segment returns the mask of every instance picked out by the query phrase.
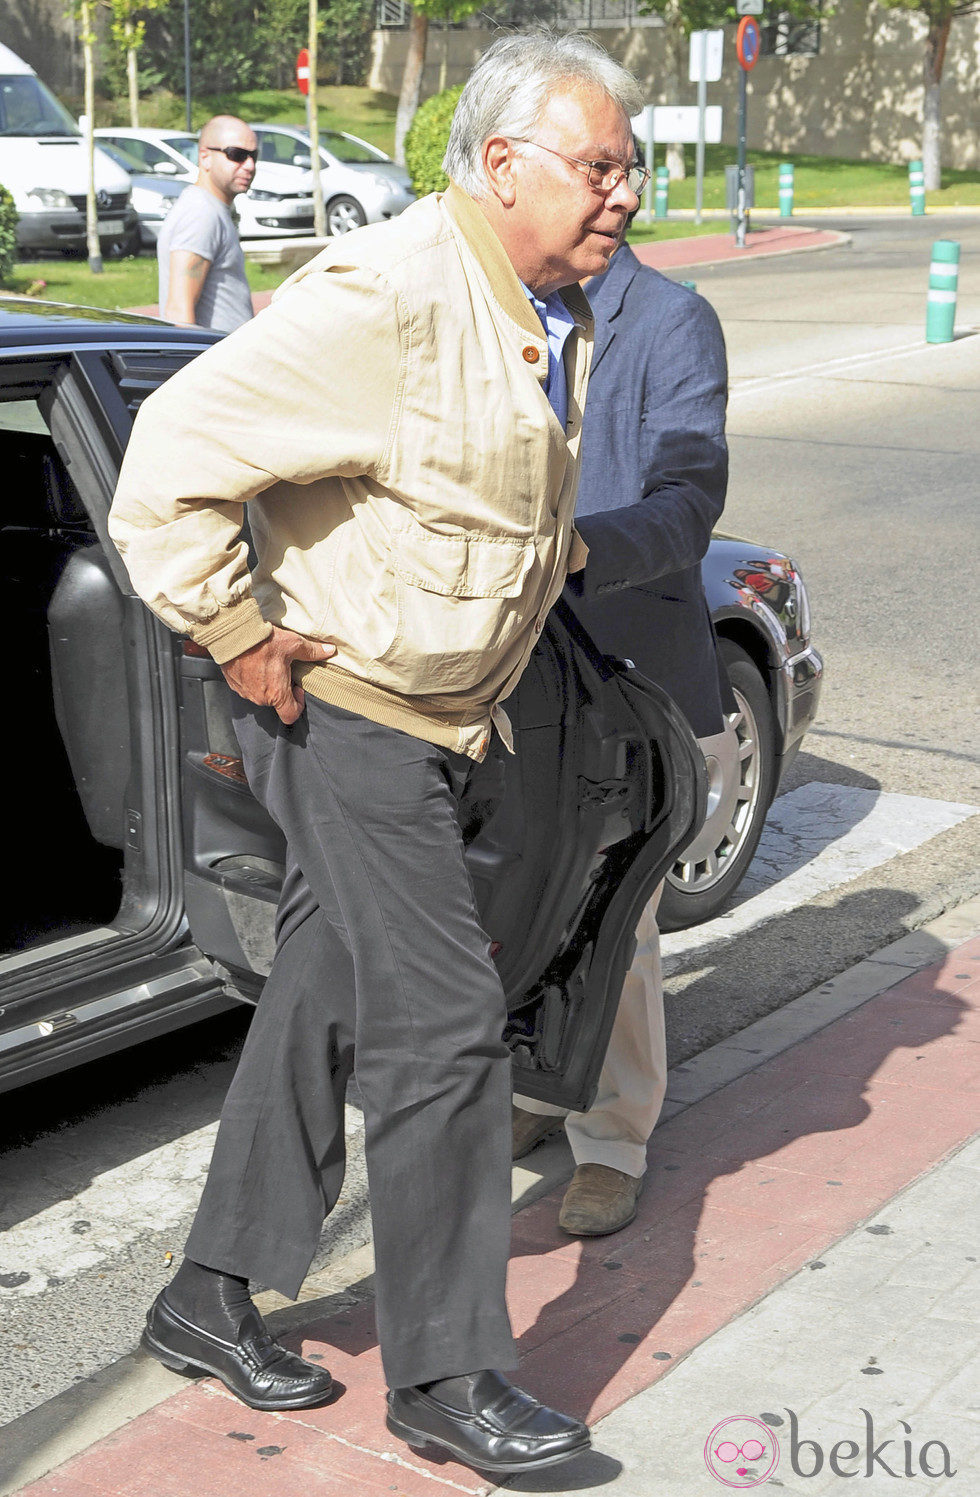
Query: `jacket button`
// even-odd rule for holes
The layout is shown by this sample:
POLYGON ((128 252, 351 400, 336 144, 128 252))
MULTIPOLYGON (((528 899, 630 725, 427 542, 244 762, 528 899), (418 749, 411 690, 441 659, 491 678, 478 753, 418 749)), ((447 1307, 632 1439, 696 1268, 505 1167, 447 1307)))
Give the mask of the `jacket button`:
POLYGON ((543 621, 539 619, 535 621, 534 630, 535 634, 540 634, 542 630, 543 626, 543 621))
POLYGON ((538 349, 532 345, 528 345, 523 348, 522 353, 524 360, 530 364, 534 364, 538 362, 540 358, 540 353, 538 349))

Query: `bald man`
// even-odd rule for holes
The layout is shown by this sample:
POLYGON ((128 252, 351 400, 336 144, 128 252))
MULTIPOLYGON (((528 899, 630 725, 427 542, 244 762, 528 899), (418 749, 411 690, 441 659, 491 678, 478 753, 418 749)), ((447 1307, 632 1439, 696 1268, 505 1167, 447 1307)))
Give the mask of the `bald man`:
POLYGON ((157 242, 160 314, 169 321, 230 332, 251 318, 253 311, 242 249, 231 210, 235 197, 249 188, 256 170, 257 146, 255 135, 243 119, 221 114, 208 121, 200 134, 198 175, 195 183, 183 190, 163 227, 157 242))

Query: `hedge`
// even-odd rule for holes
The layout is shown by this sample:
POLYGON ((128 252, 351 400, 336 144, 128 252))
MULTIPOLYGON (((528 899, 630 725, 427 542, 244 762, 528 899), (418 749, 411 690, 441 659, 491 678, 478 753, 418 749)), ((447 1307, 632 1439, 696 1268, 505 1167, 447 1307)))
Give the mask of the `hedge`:
POLYGON ((0 185, 0 284, 5 284, 10 280, 16 256, 16 228, 18 217, 11 193, 4 187, 0 185))
POLYGON ((446 89, 426 100, 417 110, 405 139, 405 159, 414 190, 418 196, 446 189, 447 181, 442 165, 454 110, 462 89, 462 84, 446 89))

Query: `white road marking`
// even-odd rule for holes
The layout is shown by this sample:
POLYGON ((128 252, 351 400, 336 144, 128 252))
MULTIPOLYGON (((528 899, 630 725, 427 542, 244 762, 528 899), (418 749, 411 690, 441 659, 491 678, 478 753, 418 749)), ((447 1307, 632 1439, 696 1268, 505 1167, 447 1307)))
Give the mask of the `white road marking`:
POLYGON ((714 941, 734 937, 831 889, 843 885, 978 813, 980 807, 842 785, 812 782, 775 800, 755 857, 739 889, 737 906, 721 916, 688 930, 661 936, 665 973, 678 970, 685 958, 701 951, 714 941))
POLYGON ((915 342, 890 349, 882 349, 834 358, 772 374, 753 376, 742 379, 735 378, 730 389, 730 396, 746 393, 754 393, 776 387, 781 387, 790 380, 802 380, 833 372, 838 373, 854 367, 859 367, 882 360, 901 357, 914 352, 927 353, 938 347, 947 347, 956 345, 928 345, 922 337, 915 342))
MULTIPOLYGON (((0 1300, 25 1297, 45 1292, 50 1277, 62 1281, 111 1259, 145 1232, 160 1232, 187 1220, 196 1208, 205 1181, 218 1124, 214 1122, 94 1177, 89 1187, 9 1227, 0 1237, 0 1300), (9 1282, 27 1274, 23 1282, 9 1282)), ((364 1127, 360 1112, 347 1106, 345 1130, 349 1138, 364 1127)), ((5 1213, 16 1203, 4 1200, 5 1213)), ((175 1252, 183 1245, 175 1241, 175 1252)))

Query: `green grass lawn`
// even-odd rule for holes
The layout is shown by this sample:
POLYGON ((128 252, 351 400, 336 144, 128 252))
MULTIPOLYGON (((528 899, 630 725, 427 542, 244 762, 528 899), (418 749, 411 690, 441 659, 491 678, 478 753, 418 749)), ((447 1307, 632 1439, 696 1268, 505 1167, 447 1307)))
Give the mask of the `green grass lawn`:
MULTIPOLYGON (((863 162, 794 153, 747 152, 747 163, 754 167, 756 208, 778 210, 778 168, 784 160, 794 164, 794 212, 805 213, 808 208, 909 207, 908 169, 906 164, 863 162)), ((926 194, 926 206, 938 211, 944 208, 980 205, 980 171, 943 171, 941 190, 926 194)), ((729 145, 706 146, 703 207, 708 210, 725 208, 725 166, 736 162, 735 152, 729 145)), ((670 184, 669 207, 676 209, 693 209, 695 205, 695 147, 685 147, 687 178, 670 184)))
MULTIPOLYGON (((157 297, 157 265, 154 257, 139 257, 105 262, 102 275, 91 274, 85 259, 54 259, 18 263, 13 276, 3 289, 9 294, 24 295, 41 280, 45 283, 43 288, 31 293, 49 300, 103 308, 118 309, 155 304, 157 297)), ((247 275, 252 289, 257 291, 274 290, 285 277, 285 272, 247 265, 247 275)))

